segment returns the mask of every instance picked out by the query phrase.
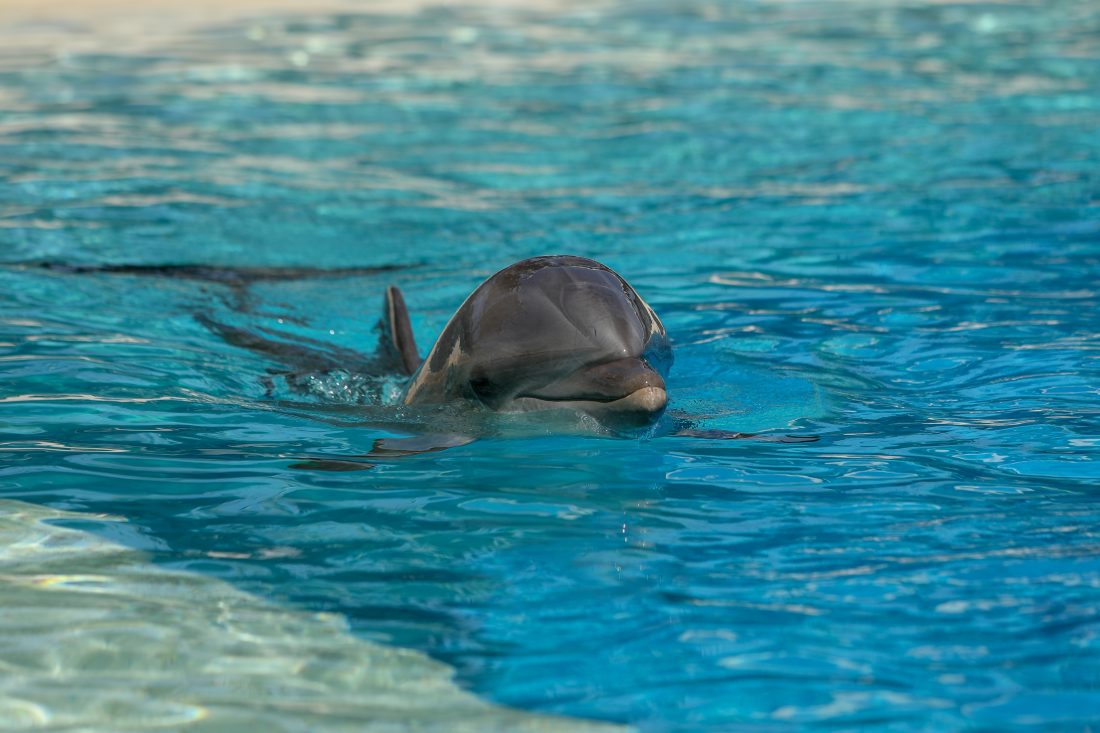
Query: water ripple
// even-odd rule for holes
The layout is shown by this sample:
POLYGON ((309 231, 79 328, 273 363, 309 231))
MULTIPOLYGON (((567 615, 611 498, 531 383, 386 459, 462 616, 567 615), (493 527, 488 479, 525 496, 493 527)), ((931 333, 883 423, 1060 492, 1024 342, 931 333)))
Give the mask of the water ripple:
MULTIPOLYGON (((462 686, 522 708, 636 724, 647 731, 802 730, 1083 730, 1100 716, 1100 555, 1095 498, 1100 461, 1098 330, 1100 117, 1100 14, 1088 0, 1004 4, 939 2, 573 3, 389 9, 332 2, 302 13, 270 0, 271 12, 236 21, 229 4, 197 2, 175 20, 74 7, 66 21, 8 14, 0 33, 0 385, 0 489, 5 499, 128 518, 124 523, 66 517, 81 528, 142 551, 189 584, 210 575, 286 608, 340 614, 361 638, 418 648, 453 665, 462 686), (372 350, 381 292, 392 280, 404 288, 423 347, 480 279, 521 256, 566 251, 602 259, 625 275, 661 315, 675 344, 672 403, 710 428, 819 434, 814 445, 676 438, 627 441, 559 436, 487 441, 341 473, 294 470, 304 458, 354 459, 387 433, 356 420, 398 389, 343 370, 297 376, 294 412, 272 402, 292 391, 268 359, 221 342, 203 317, 322 348, 336 359, 372 350), (357 268, 345 277, 223 278, 153 275, 154 266, 357 268)), ((20 633, 2 633, 6 664, 37 676, 48 664, 123 665, 113 649, 155 656, 173 638, 140 614, 161 592, 146 590, 102 612, 74 607, 62 634, 19 612, 20 633), (118 613, 142 621, 123 644, 118 613)), ((0 695, 0 717, 28 725, 75 725, 64 704, 98 712, 133 700, 84 675, 67 696, 0 695)), ((118 568, 30 568, 18 592, 102 595, 127 580, 118 568)), ((300 646, 263 656, 220 660, 211 673, 280 693, 300 675, 300 646)), ((204 701, 125 710, 176 725, 251 703, 203 679, 172 677, 171 686, 204 701)), ((329 695, 324 713, 288 704, 250 713, 274 726, 307 717, 315 731, 363 721, 360 703, 329 695)), ((359 679, 341 657, 317 685, 359 679)), ((236 618, 218 616, 204 633, 241 632, 236 618)))

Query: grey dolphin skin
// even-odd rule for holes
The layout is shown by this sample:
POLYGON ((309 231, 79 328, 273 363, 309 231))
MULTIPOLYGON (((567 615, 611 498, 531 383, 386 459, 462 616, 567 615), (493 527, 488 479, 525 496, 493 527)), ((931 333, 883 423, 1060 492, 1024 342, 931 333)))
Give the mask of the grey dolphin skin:
POLYGON ((551 410, 583 413, 614 432, 646 428, 657 422, 668 402, 664 380, 673 359, 666 332, 655 312, 620 275, 594 260, 572 256, 544 256, 520 261, 491 276, 468 297, 451 319, 422 363, 418 360, 403 296, 394 286, 387 290, 384 307, 382 348, 392 353, 392 362, 411 377, 402 399, 408 406, 463 403, 503 414, 551 410))

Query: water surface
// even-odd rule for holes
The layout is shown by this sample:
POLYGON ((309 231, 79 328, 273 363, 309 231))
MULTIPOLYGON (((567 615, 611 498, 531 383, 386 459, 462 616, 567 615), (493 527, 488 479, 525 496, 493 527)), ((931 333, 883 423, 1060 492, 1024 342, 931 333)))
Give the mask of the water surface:
MULTIPOLYGON (((361 642, 416 649, 455 668, 459 684, 487 700, 532 711, 631 724, 645 731, 1084 731, 1100 719, 1100 511, 1096 504, 1100 431, 1100 11, 1087 0, 1041 3, 698 2, 299 15, 207 27, 149 51, 0 52, 0 295, 0 497, 59 510, 126 517, 51 520, 144 552, 161 569, 226 583, 287 613, 337 613, 361 642), (663 437, 641 441, 561 436, 489 440, 345 474, 291 469, 300 458, 363 454, 383 431, 325 421, 322 406, 361 398, 354 378, 328 374, 311 397, 317 411, 279 411, 269 398, 274 362, 221 341, 196 315, 369 353, 384 286, 403 286, 423 350, 476 283, 513 260, 551 252, 596 257, 622 273, 660 314, 673 340, 672 404, 711 428, 820 434, 812 446, 663 437), (260 281, 241 288, 201 279, 50 270, 13 264, 44 261, 74 264, 392 268, 373 274, 260 281)), ((49 710, 47 693, 27 687, 21 697, 49 710)), ((46 632, 20 643, 54 645, 46 632)))

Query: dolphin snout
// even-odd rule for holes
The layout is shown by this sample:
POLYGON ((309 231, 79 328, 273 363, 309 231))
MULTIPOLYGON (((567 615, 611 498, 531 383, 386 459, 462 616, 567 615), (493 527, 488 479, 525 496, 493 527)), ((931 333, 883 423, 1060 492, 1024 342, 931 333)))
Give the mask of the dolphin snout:
POLYGON ((645 389, 665 392, 665 384, 662 376, 641 358, 629 357, 584 367, 559 380, 522 395, 550 401, 587 401, 603 403, 615 402, 645 389))
POLYGON ((611 429, 628 431, 647 428, 658 420, 667 405, 668 400, 664 378, 641 357, 628 357, 581 368, 565 378, 517 396, 525 409, 547 409, 552 406, 583 411, 611 429))
POLYGON ((591 367, 583 373, 592 386, 597 386, 604 397, 591 407, 587 412, 612 429, 627 430, 645 428, 656 422, 666 408, 668 400, 665 382, 662 376, 641 358, 626 358, 591 367))
POLYGON ((624 398, 643 390, 664 393, 666 388, 663 377, 642 359, 632 357, 607 362, 589 367, 581 371, 578 376, 586 385, 587 390, 591 391, 589 398, 607 402, 624 398))

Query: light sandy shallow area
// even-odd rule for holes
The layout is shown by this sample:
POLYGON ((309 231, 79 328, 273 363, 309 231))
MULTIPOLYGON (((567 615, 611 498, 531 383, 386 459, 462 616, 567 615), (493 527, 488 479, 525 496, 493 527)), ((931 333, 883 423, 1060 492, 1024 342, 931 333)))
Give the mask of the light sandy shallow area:
POLYGON ((355 638, 340 615, 306 612, 274 605, 219 580, 158 567, 134 549, 56 523, 92 522, 106 527, 123 519, 61 511, 18 501, 0 500, 0 659, 0 730, 79 731, 85 733, 160 730, 230 733, 310 731, 316 733, 356 733, 416 731, 423 733, 527 733, 624 731, 617 727, 531 714, 490 704, 457 687, 450 668, 415 651, 385 646, 355 638))

